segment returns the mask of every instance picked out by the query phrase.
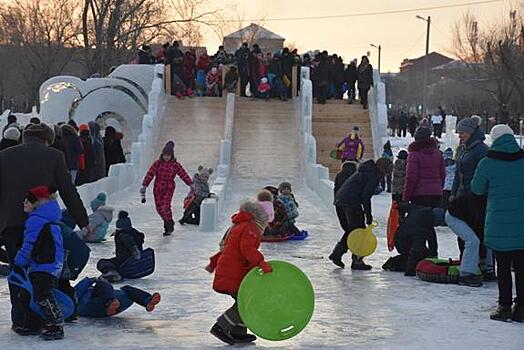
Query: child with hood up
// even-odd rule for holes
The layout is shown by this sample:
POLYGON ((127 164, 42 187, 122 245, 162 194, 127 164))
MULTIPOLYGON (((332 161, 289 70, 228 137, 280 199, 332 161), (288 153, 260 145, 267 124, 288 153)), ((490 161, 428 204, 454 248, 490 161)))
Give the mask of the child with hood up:
POLYGON ((393 170, 392 189, 392 197, 393 201, 397 201, 397 202, 402 200, 402 195, 405 183, 406 175, 406 170, 408 153, 404 150, 400 150, 397 156, 397 159, 394 164, 393 170))
POLYGON ((178 221, 181 225, 186 224, 199 225, 200 221, 200 207, 203 200, 212 196, 213 195, 210 191, 208 182, 210 177, 213 173, 213 169, 204 168, 201 164, 198 168, 198 173, 194 175, 193 179, 194 189, 189 192, 184 202, 191 203, 186 208, 182 218, 178 221))
POLYGON ((97 268, 102 274, 102 278, 112 283, 121 281, 122 277, 119 272, 121 266, 128 258, 132 257, 137 260, 141 258, 141 254, 143 250, 144 234, 133 228, 128 213, 124 211, 119 211, 116 223, 116 231, 114 235, 116 257, 108 259, 100 259, 97 264, 97 268))
POLYGON ((164 221, 164 236, 171 235, 174 230, 174 223, 172 216, 171 204, 176 185, 174 180, 177 175, 189 186, 193 189, 193 182, 183 167, 177 160, 174 155, 174 149, 175 145, 174 141, 168 141, 163 149, 160 158, 153 163, 144 178, 140 193, 145 200, 146 189, 155 177, 153 192, 155 201, 155 205, 157 212, 164 221))
POLYGON ((57 285, 63 268, 64 252, 61 230, 58 223, 61 218, 61 211, 55 195, 56 190, 45 186, 38 186, 31 189, 24 200, 24 210, 28 215, 25 226, 23 243, 15 258, 15 265, 26 270, 29 279, 33 287, 33 300, 41 309, 46 318, 44 325, 41 332, 41 337, 47 340, 64 339, 63 324, 63 316, 52 291, 57 285))
POLYGON ((220 243, 220 251, 210 258, 210 264, 205 268, 209 273, 216 272, 212 288, 219 293, 230 295, 235 300, 234 304, 219 317, 210 332, 219 339, 231 345, 238 343, 249 343, 256 340, 256 336, 247 333, 247 329, 243 324, 238 311, 236 300, 241 281, 248 272, 255 266, 260 267, 264 273, 272 272, 271 266, 265 261, 264 256, 258 251, 261 235, 268 223, 268 215, 265 211, 263 206, 253 200, 242 203, 238 212, 232 216, 232 225, 228 230, 220 243))
POLYGON ((101 191, 91 202, 90 205, 93 212, 89 217, 89 224, 92 229, 92 234, 88 234, 87 227, 78 232, 79 237, 83 239, 85 242, 94 243, 98 243, 104 241, 108 231, 110 222, 112 221, 114 208, 106 206, 107 195, 101 191))
POLYGON ((261 98, 269 99, 271 91, 271 86, 268 82, 268 80, 266 77, 262 77, 264 78, 261 78, 260 82, 257 88, 258 97, 261 98))

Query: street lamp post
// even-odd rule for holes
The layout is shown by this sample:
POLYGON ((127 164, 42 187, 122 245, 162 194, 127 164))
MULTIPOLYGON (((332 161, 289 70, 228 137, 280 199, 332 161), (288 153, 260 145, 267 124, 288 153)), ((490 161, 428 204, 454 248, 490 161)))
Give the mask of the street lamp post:
POLYGON ((380 75, 381 69, 381 45, 370 44, 370 46, 375 48, 378 49, 378 71, 380 75))
POLYGON ((427 113, 426 98, 427 90, 426 92, 427 87, 428 65, 429 44, 430 30, 431 21, 431 17, 429 15, 427 18, 417 15, 416 18, 424 21, 427 23, 426 40, 426 48, 424 62, 423 86, 423 107, 422 109, 423 113, 424 118, 425 117, 427 113))

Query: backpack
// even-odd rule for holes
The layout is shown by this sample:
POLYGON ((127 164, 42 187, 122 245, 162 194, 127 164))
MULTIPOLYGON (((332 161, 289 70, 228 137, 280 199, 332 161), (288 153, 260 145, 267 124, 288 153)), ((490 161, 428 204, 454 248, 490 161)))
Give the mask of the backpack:
POLYGON ((424 281, 432 282, 437 283, 458 283, 459 273, 460 261, 450 259, 428 258, 421 261, 417 264, 416 271, 417 277, 424 281))

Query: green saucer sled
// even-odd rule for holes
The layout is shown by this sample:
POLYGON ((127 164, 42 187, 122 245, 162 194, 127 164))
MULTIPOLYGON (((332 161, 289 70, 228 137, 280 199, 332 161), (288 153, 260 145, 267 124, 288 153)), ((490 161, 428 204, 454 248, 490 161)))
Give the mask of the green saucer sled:
POLYGON ((255 267, 245 276, 241 283, 238 295, 238 307, 241 318, 244 323, 254 334, 263 339, 277 341, 288 339, 297 335, 306 327, 312 316, 314 308, 314 292, 310 280, 300 269, 292 264, 282 261, 270 261, 273 272, 265 275, 260 268, 255 267))

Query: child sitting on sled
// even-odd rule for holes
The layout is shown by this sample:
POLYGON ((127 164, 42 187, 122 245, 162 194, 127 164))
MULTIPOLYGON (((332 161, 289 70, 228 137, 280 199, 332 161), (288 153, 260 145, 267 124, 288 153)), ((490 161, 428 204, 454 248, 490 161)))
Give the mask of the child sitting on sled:
POLYGON ((282 182, 279 186, 279 190, 280 194, 278 198, 283 204, 286 210, 287 217, 284 225, 288 231, 292 235, 299 234, 300 230, 295 226, 295 219, 299 216, 298 209, 298 205, 292 192, 291 184, 288 182, 282 182))
POLYGON ((185 211, 182 218, 178 221, 181 225, 186 224, 199 225, 200 221, 200 207, 203 200, 214 195, 210 193, 209 182, 209 178, 213 173, 213 168, 206 169, 201 164, 198 168, 198 173, 194 175, 193 179, 194 189, 191 189, 184 201, 184 205, 185 211))
POLYGON ((124 211, 120 211, 116 223, 116 231, 114 235, 115 243, 116 257, 108 259, 100 259, 97 264, 97 268, 102 274, 103 278, 112 283, 121 281, 122 277, 119 272, 120 267, 128 258, 132 257, 137 260, 141 259, 141 254, 143 250, 144 234, 133 228, 128 213, 124 211))

